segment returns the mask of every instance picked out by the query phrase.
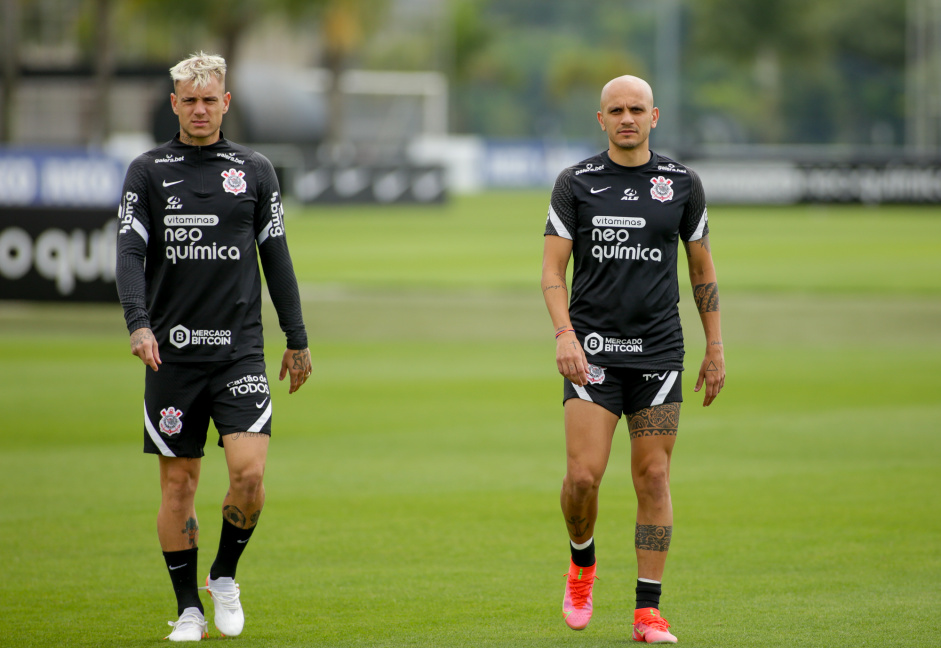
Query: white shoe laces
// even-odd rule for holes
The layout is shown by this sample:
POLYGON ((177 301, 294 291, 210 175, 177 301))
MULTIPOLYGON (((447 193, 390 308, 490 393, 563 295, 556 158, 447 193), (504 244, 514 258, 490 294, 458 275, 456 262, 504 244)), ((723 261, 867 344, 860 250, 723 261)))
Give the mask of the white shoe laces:
POLYGON ((241 608, 239 600, 240 592, 238 584, 234 582, 231 588, 217 583, 216 584, 198 588, 209 591, 214 603, 226 610, 234 612, 241 608))
POLYGON ((195 626, 199 628, 201 634, 207 631, 208 627, 208 623, 201 616, 198 611, 192 608, 187 608, 181 615, 177 622, 168 621, 168 625, 172 627, 176 630, 186 630, 190 626, 195 626))

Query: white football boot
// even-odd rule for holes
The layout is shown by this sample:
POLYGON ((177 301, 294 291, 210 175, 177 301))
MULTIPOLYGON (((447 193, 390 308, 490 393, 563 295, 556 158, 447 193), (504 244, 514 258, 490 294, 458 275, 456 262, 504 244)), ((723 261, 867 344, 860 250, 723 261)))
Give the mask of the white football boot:
POLYGON ((207 629, 208 625, 202 612, 198 608, 192 607, 184 609, 177 622, 167 622, 174 629, 165 639, 176 642, 193 641, 198 641, 207 636, 207 629))
POLYGON ((239 598, 240 594, 239 585, 230 577, 221 577, 216 580, 212 580, 207 576, 206 587, 199 589, 204 589, 209 593, 214 605, 214 619, 215 625, 224 636, 234 637, 239 635, 242 631, 244 626, 244 616, 239 598))

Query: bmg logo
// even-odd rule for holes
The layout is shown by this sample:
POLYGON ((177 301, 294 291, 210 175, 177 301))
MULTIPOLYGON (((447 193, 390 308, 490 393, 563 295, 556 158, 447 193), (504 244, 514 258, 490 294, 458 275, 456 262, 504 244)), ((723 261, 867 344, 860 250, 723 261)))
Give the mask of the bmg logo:
POLYGON ((172 345, 178 348, 182 348, 190 344, 191 334, 189 329, 182 325, 177 325, 170 330, 169 336, 169 340, 172 345))

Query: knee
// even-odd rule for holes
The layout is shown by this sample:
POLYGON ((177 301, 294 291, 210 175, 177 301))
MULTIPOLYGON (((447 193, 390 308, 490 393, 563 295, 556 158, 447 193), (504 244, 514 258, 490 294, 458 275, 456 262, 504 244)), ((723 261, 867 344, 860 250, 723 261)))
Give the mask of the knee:
POLYGON ((241 499, 254 500, 258 497, 263 487, 264 463, 254 463, 239 468, 230 472, 230 491, 241 499))
POLYGON ((182 470, 169 470, 165 476, 162 489, 164 500, 174 508, 188 508, 195 498, 199 478, 188 471, 182 470))
POLYGON ((667 465, 652 465, 640 468, 634 478, 635 489, 639 498, 651 500, 660 500, 669 496, 669 473, 667 465))
POLYGON ((570 467, 565 476, 563 483, 563 489, 567 492, 576 497, 586 497, 598 491, 601 481, 601 475, 594 472, 587 468, 570 467))

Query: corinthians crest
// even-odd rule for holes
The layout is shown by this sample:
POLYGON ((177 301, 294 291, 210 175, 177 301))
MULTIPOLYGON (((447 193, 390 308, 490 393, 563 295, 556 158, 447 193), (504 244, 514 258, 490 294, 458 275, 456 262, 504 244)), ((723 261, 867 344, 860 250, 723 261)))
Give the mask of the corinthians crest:
POLYGON ((245 172, 233 168, 222 172, 221 174, 224 179, 223 183, 223 187, 225 191, 236 195, 245 192, 247 188, 247 184, 244 180, 245 172))
POLYGON ((591 384, 599 384, 604 382, 605 378, 605 368, 589 364, 588 383, 591 384))
POLYGON ((651 179, 652 187, 650 192, 652 198, 661 202, 662 203, 670 200, 674 197, 674 192, 672 188, 673 181, 662 176, 651 179))
POLYGON ((182 411, 176 409, 172 406, 160 411, 162 417, 159 423, 160 431, 167 435, 171 436, 180 432, 182 427, 182 422, 180 417, 184 414, 182 411))

